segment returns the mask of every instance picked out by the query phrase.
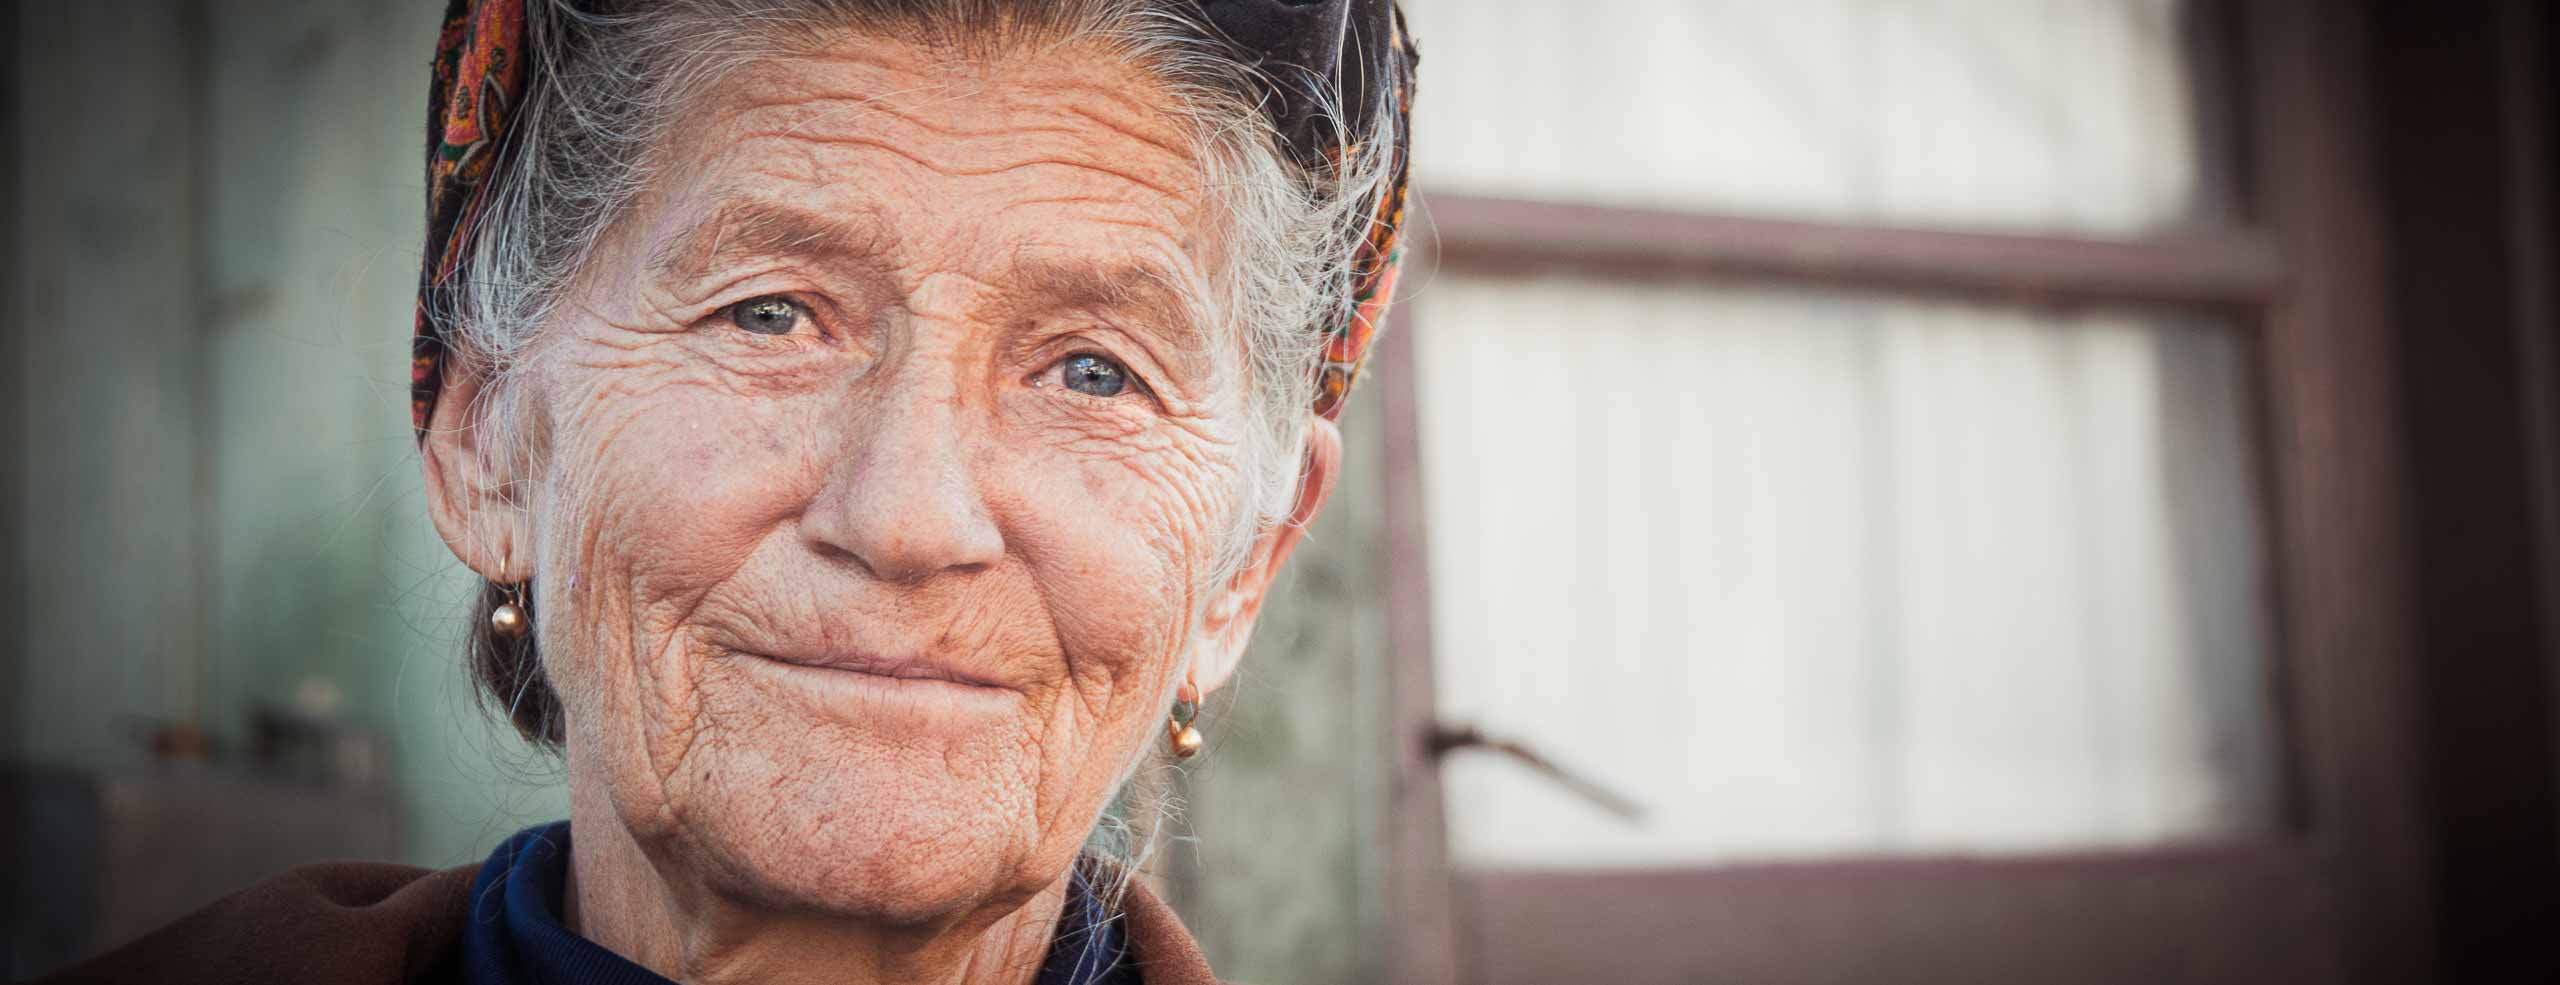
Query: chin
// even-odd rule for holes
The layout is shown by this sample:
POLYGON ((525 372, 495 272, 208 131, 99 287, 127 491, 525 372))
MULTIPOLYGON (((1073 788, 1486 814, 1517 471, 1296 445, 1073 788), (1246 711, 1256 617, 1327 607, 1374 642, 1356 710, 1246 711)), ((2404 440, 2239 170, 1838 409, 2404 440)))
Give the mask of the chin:
POLYGON ((684 773, 703 782, 667 786, 682 840, 710 856, 717 890, 787 910, 814 911, 895 924, 928 924, 995 898, 1034 894, 1043 840, 1035 792, 1037 746, 1000 732, 963 734, 881 733, 884 723, 775 716, 698 746, 685 760, 684 773))

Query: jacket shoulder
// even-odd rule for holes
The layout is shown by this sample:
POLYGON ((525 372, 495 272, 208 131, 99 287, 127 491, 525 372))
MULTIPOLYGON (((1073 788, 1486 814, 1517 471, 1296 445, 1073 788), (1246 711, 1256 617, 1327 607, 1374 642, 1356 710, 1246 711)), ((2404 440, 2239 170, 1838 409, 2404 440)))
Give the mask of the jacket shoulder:
POLYGON ((476 865, 440 870, 384 863, 342 862, 299 866, 215 902, 156 931, 42 981, 72 983, 193 983, 272 982, 293 985, 390 985, 420 980, 439 971, 459 940, 476 865))
POLYGON ((1193 937, 1173 910, 1150 890, 1143 880, 1131 880, 1121 902, 1124 931, 1144 985, 1227 985, 1215 977, 1193 937))

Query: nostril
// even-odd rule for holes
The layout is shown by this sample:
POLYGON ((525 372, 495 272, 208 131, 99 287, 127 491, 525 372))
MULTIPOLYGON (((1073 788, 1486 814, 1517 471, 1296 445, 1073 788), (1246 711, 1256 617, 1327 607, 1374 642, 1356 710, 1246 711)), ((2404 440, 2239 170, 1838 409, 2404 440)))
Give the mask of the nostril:
POLYGON ((859 554, 836 539, 823 536, 804 536, 803 540, 820 558, 831 563, 853 566, 874 577, 879 577, 878 572, 872 570, 870 563, 859 554))
POLYGON ((863 551, 855 532, 846 528, 842 509, 813 509, 798 519, 797 526, 800 541, 817 557, 829 564, 854 568, 874 578, 883 577, 863 551))

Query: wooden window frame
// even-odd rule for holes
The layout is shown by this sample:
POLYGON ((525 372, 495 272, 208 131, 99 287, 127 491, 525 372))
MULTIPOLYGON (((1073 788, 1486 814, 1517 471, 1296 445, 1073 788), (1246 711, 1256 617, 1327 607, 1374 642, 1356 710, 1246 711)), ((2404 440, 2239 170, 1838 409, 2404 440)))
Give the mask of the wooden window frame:
POLYGON ((1612 279, 1742 279, 2061 306, 2096 303, 2214 309, 2233 319, 2252 343, 2276 644, 2270 668, 2288 787, 2278 831, 2166 849, 2091 851, 2025 857, 1853 859, 1647 871, 1454 870, 1448 861, 1440 774, 1427 740, 1434 710, 1424 498, 1410 336, 1389 333, 1377 369, 1385 425, 1389 680, 1384 892, 1390 982, 1685 981, 1710 970, 1755 981, 2424 981, 2435 966, 2435 932, 2414 766, 2410 645, 2382 245, 2361 93, 2366 25, 2356 12, 2309 0, 2238 0, 2206 9, 2199 71, 2234 68, 2224 104, 2255 125, 2229 131, 2242 205, 2227 224, 2126 239, 1874 227, 1424 194, 1415 268, 1498 275, 1567 270, 1612 279), (1488 969, 1469 963, 1468 927, 1488 936, 1529 935, 1574 945, 1488 969))

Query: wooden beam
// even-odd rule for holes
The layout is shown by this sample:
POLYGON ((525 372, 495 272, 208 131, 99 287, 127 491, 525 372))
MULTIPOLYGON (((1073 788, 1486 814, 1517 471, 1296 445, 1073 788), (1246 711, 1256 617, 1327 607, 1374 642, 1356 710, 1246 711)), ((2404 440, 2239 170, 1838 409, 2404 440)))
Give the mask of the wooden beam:
POLYGON ((2273 239, 2250 229, 2197 229, 2124 240, 1869 226, 1558 203, 1458 194, 1420 195, 1422 228, 1443 268, 1512 273, 1557 269, 1615 277, 1723 277, 1979 296, 2032 304, 2122 303, 2223 307, 2264 303, 2283 289, 2287 269, 2273 239))
POLYGON ((2528 94, 2503 76, 2507 60, 2533 57, 2516 32, 2533 28, 2502 16, 2494 2, 2377 5, 2372 69, 2390 293, 2383 311, 2395 323, 2390 358, 2401 439, 2414 676, 2421 765, 2417 771, 2432 864, 2443 982, 2560 981, 2560 960, 2548 943, 2560 919, 2560 854, 2553 851, 2553 831, 2560 826, 2560 791, 2554 790, 2553 720, 2538 579, 2534 365, 2542 355, 2528 323, 2534 288, 2528 225, 2540 221, 2536 173, 2506 173, 2540 166, 2521 157, 2514 125, 2534 115, 2529 107, 2505 105, 2528 94))
MULTIPOLYGON (((1386 435, 1384 496, 1385 540, 1382 546, 1388 638, 1387 703, 1384 728, 1387 802, 1382 819, 1386 864, 1382 884, 1387 940, 1384 980, 1392 985, 1452 985, 1472 978, 1462 974, 1458 918, 1446 843, 1445 803, 1438 764, 1425 742, 1438 708, 1430 620, 1431 608, 1418 394, 1412 331, 1400 330, 1384 334, 1373 368, 1386 435)), ((1418 317, 1420 307, 1408 288, 1394 315, 1409 325, 1418 317)))
POLYGON ((2276 586, 2282 609, 2277 676, 2304 816, 2334 880, 2343 980, 2358 984, 2441 982, 2435 881, 2422 796, 2419 652, 2412 645, 2407 469, 2392 344, 2390 242, 2381 217, 2368 56, 2379 48, 2365 10, 2313 0, 2263 0, 2243 5, 2254 135, 2255 209, 2280 236, 2293 286, 2269 311, 2260 337, 2274 476, 2276 586))
MULTIPOLYGON (((2501 0, 2497 10, 2501 123, 2508 136, 2505 163, 2508 247, 2514 273, 2513 294, 2526 444, 2524 458, 2535 545, 2536 596, 2546 688, 2544 707, 2560 713, 2560 338, 2554 338, 2560 312, 2560 251, 2553 242, 2560 234, 2560 211, 2555 211, 2551 123, 2560 117, 2560 77, 2551 72, 2553 26, 2541 0, 2501 0)), ((2560 714, 2548 714, 2552 750, 2560 750, 2560 714)), ((2560 791, 2560 756, 2552 756, 2549 787, 2560 791)), ((2560 857, 2560 826, 2552 830, 2555 857, 2560 857)))

